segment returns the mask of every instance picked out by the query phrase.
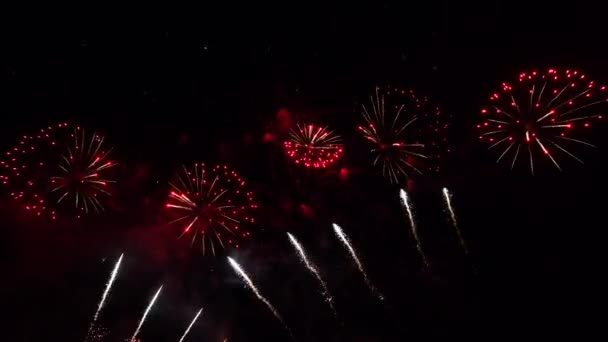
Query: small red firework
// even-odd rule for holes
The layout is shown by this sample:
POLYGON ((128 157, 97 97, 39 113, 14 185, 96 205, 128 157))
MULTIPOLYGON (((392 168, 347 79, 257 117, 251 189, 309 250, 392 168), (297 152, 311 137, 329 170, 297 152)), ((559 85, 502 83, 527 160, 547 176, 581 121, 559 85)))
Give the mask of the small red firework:
POLYGON ((290 130, 290 139, 284 142, 284 147, 287 154, 295 163, 311 168, 325 168, 337 161, 343 155, 343 147, 340 136, 331 131, 326 127, 318 127, 311 124, 306 125, 302 124, 298 124, 296 129, 290 130))
POLYGON ((171 216, 175 217, 169 224, 179 224, 181 232, 179 238, 187 235, 191 235, 191 246, 200 241, 202 251, 204 255, 209 246, 214 256, 216 252, 216 243, 224 249, 226 243, 237 248, 239 239, 250 237, 250 232, 246 230, 246 224, 254 222, 253 211, 258 207, 253 198, 253 193, 246 190, 246 182, 237 173, 226 166, 217 165, 209 169, 204 164, 195 163, 193 168, 183 167, 169 184, 171 188, 166 206, 171 216))
POLYGON ((520 155, 522 147, 527 150, 531 173, 534 174, 536 154, 544 155, 561 171, 561 167, 558 161, 558 155, 567 156, 582 164, 582 160, 571 151, 571 147, 581 146, 596 147, 590 143, 579 138, 587 133, 592 122, 602 118, 601 110, 606 110, 605 106, 598 109, 599 104, 607 104, 606 86, 598 86, 583 74, 575 70, 565 70, 549 69, 545 72, 532 71, 520 74, 517 82, 513 86, 509 83, 502 83, 501 90, 490 95, 490 107, 481 109, 482 122, 477 125, 480 140, 489 143, 489 150, 499 146, 503 147, 496 162, 500 162, 503 158, 511 159, 511 168, 513 168, 520 155))
POLYGON ((9 187, 11 196, 20 203, 28 211, 39 216, 46 213, 54 220, 59 212, 67 212, 78 216, 92 212, 98 213, 104 210, 103 201, 111 194, 108 185, 115 182, 107 178, 108 169, 116 165, 109 157, 110 149, 105 146, 105 138, 97 133, 87 134, 80 126, 60 123, 39 130, 36 134, 22 136, 18 144, 5 153, 5 160, 0 161, 0 169, 4 172, 0 177, 0 181, 9 187))
POLYGON ((389 86, 382 90, 377 87, 375 93, 371 97, 371 108, 363 104, 362 113, 365 123, 358 127, 370 145, 373 158, 373 165, 382 167, 382 174, 393 183, 398 183, 402 178, 410 176, 408 170, 421 174, 425 171, 439 172, 442 158, 445 153, 449 152, 448 139, 448 116, 442 113, 438 107, 431 104, 427 97, 417 96, 413 91, 389 86))

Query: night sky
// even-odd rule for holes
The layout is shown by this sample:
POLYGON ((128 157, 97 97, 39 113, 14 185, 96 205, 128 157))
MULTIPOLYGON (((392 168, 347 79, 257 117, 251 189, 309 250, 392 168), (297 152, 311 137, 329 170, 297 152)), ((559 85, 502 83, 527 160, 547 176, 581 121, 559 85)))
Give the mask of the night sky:
POLYGON ((201 14, 201 24, 178 30, 158 23, 125 30, 74 28, 2 31, 0 65, 0 147, 6 151, 20 135, 63 120, 104 131, 113 148, 118 184, 106 214, 78 220, 54 222, 28 217, 10 199, 5 188, 0 188, 0 249, 4 266, 0 296, 4 316, 3 341, 82 341, 115 261, 124 252, 123 266, 99 323, 112 332, 104 341, 123 341, 130 337, 147 303, 161 283, 165 288, 139 335, 144 342, 177 340, 199 307, 205 308, 187 341, 289 341, 287 332, 228 266, 226 255, 235 258, 281 314, 299 341, 383 341, 497 338, 505 336, 581 336, 595 324, 591 277, 602 272, 591 265, 599 259, 599 234, 604 226, 607 138, 601 121, 586 136, 600 148, 582 151, 585 165, 565 161, 561 172, 543 161, 533 177, 524 166, 511 171, 478 142, 475 127, 489 94, 505 80, 514 78, 523 70, 557 67, 581 69, 598 82, 608 81, 606 30, 522 32, 488 27, 472 15, 465 28, 458 26, 432 30, 432 22, 417 26, 406 8, 378 4, 338 17, 308 9, 297 13, 309 19, 291 19, 296 13, 220 21, 211 10, 201 14), (452 115, 449 137, 451 149, 440 174, 417 176, 407 183, 416 212, 422 243, 433 267, 424 271, 398 199, 398 186, 389 184, 371 165, 367 148, 355 128, 361 119, 359 108, 377 84, 414 88, 452 115), (162 210, 170 177, 178 166, 197 161, 229 164, 247 179, 260 204, 252 236, 238 248, 204 256, 181 239, 163 220, 162 210), (331 126, 344 137, 345 156, 326 171, 305 169, 290 164, 277 141, 264 141, 265 134, 276 130, 280 110, 295 120, 311 120, 331 126), (323 301, 314 278, 303 268, 286 237, 288 231, 296 235, 318 267, 336 301, 337 319, 323 301), (360 273, 332 231, 331 222, 339 223, 350 237, 372 281, 387 298, 379 302, 366 287, 360 273), (472 255, 467 259, 459 246, 440 193, 445 185, 454 193, 453 204, 472 255))

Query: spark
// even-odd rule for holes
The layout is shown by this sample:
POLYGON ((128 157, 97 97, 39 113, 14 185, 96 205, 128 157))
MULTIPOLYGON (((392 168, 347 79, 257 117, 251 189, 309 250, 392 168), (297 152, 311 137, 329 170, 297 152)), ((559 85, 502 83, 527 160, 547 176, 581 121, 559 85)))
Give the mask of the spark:
POLYGON ((335 233, 342 242, 349 252, 356 265, 363 276, 365 282, 368 287, 381 301, 384 300, 384 297, 379 291, 372 283, 369 278, 365 270, 354 249, 350 243, 347 237, 339 225, 333 223, 332 225, 335 233))
POLYGON ((295 339, 291 331, 282 318, 278 312, 270 302, 262 295, 249 277, 241 267, 235 260, 228 256, 228 261, 231 266, 254 293, 258 299, 264 303, 277 319, 283 326, 293 339, 295 339))
POLYGON ((94 316, 91 322, 86 336, 85 337, 85 341, 87 341, 92 332, 99 315, 99 314, 103 307, 105 303, 107 297, 110 291, 118 273, 122 259, 124 254, 121 254, 118 260, 115 265, 108 282, 102 295, 102 297, 94 316))
POLYGON ((197 313, 189 325, 180 339, 179 342, 183 342, 185 338, 196 321, 203 310, 203 308, 201 308, 197 313))
POLYGON ((137 335, 138 335, 143 324, 149 312, 153 306, 162 289, 163 286, 161 285, 150 302, 141 319, 135 331, 130 340, 135 342, 137 335))
POLYGON ((287 234, 292 244, 298 253, 301 261, 311 273, 315 276, 322 288, 323 292, 322 294, 325 298, 328 304, 333 312, 336 317, 338 315, 334 306, 333 299, 329 291, 325 282, 322 278, 318 270, 315 266, 307 257, 303 248, 297 240, 292 234, 288 232, 287 234))
POLYGON ((426 268, 430 267, 429 266, 425 253, 423 251, 420 239, 418 235, 417 224, 416 226, 414 215, 406 192, 402 189, 400 189, 400 196, 402 205, 406 210, 407 215, 410 222, 411 231, 416 243, 416 247, 419 254, 426 268))

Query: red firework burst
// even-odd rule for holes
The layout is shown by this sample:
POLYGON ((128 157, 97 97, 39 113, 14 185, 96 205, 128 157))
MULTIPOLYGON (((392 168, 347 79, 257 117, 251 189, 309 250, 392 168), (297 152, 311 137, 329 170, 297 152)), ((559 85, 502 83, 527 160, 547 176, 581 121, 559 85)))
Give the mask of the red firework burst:
POLYGON ((246 230, 246 224, 254 222, 253 212, 257 207, 254 201, 252 192, 246 191, 246 182, 237 173, 226 166, 217 165, 210 169, 205 168, 205 164, 194 163, 193 168, 182 167, 169 184, 171 188, 166 206, 170 215, 174 217, 170 224, 179 224, 181 232, 179 238, 191 234, 191 246, 200 241, 202 251, 204 255, 208 245, 215 256, 216 243, 224 249, 226 243, 238 248, 240 239, 250 237, 250 232, 246 230))
POLYGON ((60 123, 39 130, 36 134, 22 136, 18 144, 5 153, 6 160, 0 161, 0 167, 4 173, 0 177, 0 181, 9 187, 11 196, 16 200, 28 211, 39 216, 46 213, 54 220, 60 211, 78 216, 92 212, 98 213, 104 210, 103 201, 111 195, 108 185, 114 182, 107 177, 108 170, 117 164, 109 159, 110 149, 105 146, 105 138, 98 133, 87 134, 80 126, 60 123))
POLYGON ((337 161, 343 155, 343 147, 340 136, 336 134, 327 127, 321 127, 310 124, 298 124, 296 128, 290 131, 290 139, 284 142, 284 147, 287 154, 295 163, 311 168, 325 168, 337 161))
POLYGON ((601 110, 606 109, 596 107, 607 102, 606 86, 598 86, 583 74, 575 70, 560 71, 555 69, 549 69, 545 72, 534 71, 520 74, 518 80, 514 85, 504 82, 500 91, 493 93, 490 97, 490 107, 481 109, 482 122, 477 125, 480 140, 490 144, 489 149, 502 147, 497 163, 504 159, 511 159, 511 169, 515 166, 523 146, 529 158, 531 174, 534 174, 534 164, 537 154, 543 155, 554 164, 557 169, 562 170, 558 160, 558 156, 567 156, 582 164, 584 162, 572 152, 571 147, 581 146, 596 147, 579 137, 586 134, 592 122, 602 118, 601 110))
POLYGON ((373 165, 382 167, 382 174, 392 182, 397 183, 403 178, 409 176, 409 170, 421 174, 426 171, 439 173, 443 154, 450 152, 448 142, 448 121, 450 116, 443 114, 439 108, 431 104, 426 96, 417 96, 414 91, 390 86, 384 89, 376 88, 375 94, 370 97, 371 106, 362 105, 362 114, 366 124, 357 127, 370 145, 373 158, 373 165))

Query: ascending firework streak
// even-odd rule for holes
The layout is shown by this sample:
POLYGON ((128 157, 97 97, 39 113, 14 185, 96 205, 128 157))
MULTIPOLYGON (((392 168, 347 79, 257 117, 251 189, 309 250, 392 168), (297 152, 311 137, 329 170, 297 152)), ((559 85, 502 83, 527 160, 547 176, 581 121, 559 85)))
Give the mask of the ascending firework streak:
POLYGON ((297 251, 299 255, 301 260, 309 271, 316 277, 323 290, 323 295, 335 315, 337 315, 333 302, 333 299, 330 294, 326 284, 321 277, 315 265, 310 262, 307 257, 302 246, 299 243, 291 233, 287 233, 291 243, 297 251))
POLYGON ((119 268, 123 257, 122 253, 115 265, 110 278, 107 284, 96 312, 91 322, 86 336, 85 337, 85 341, 87 341, 93 329, 98 318, 99 314, 105 303, 105 301, 112 287, 114 281, 118 273, 119 268))
POLYGON ((161 291, 163 286, 161 285, 154 296, 150 302, 141 319, 138 326, 130 340, 131 341, 136 341, 136 338, 148 314, 155 302, 161 291))
POLYGON ((196 321, 203 310, 203 308, 201 308, 195 316, 194 318, 189 325, 180 339, 179 342, 182 342, 185 338, 196 321))
POLYGON ((451 204, 451 200, 450 198, 451 196, 447 188, 443 187, 443 193, 446 203, 446 205, 450 214, 451 220, 455 229, 461 246, 466 254, 468 255, 468 249, 465 242, 461 231, 458 226, 456 216, 451 204))
POLYGON ((421 243, 418 234, 417 227, 415 222, 414 215, 409 202, 407 194, 402 188, 400 191, 400 196, 402 204, 405 209, 410 222, 411 230, 416 243, 416 247, 426 268, 430 267, 429 266, 427 259, 422 249, 421 243))
POLYGON ((366 272, 365 271, 361 262, 357 256, 354 249, 351 245, 346 236, 342 230, 341 227, 334 223, 333 222, 333 227, 336 234, 343 243, 350 253, 357 266, 359 270, 362 274, 365 282, 368 287, 380 300, 384 300, 384 297, 379 291, 371 282, 366 272))
POLYGON ((294 340, 294 337, 291 331, 288 326, 287 326, 278 312, 266 298, 262 296, 258 289, 255 286, 252 281, 238 263, 230 257, 228 257, 228 261, 232 267, 245 282, 258 298, 259 300, 263 302, 280 322, 294 340))

